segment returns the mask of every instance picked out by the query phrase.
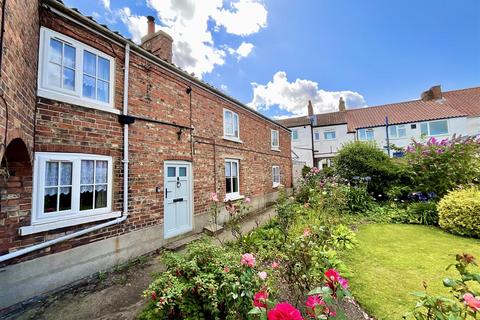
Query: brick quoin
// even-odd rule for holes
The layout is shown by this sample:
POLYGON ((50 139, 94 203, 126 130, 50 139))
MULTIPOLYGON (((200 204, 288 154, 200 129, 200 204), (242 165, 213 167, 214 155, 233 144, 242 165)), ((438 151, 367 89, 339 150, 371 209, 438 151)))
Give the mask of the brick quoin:
MULTIPOLYGON (((224 162, 226 158, 240 159, 240 194, 254 198, 278 191, 272 187, 271 166, 278 165, 281 169, 281 183, 288 187, 292 186, 290 132, 282 127, 215 94, 211 90, 189 81, 136 53, 131 53, 129 68, 129 115, 154 121, 138 119, 129 126, 129 188, 128 193, 129 217, 125 222, 7 261, 4 265, 13 264, 149 227, 163 224, 163 204, 164 162, 168 160, 184 160, 192 162, 194 191, 194 215, 200 215, 209 212, 211 204, 210 193, 217 191, 222 200, 225 194, 224 162), (241 144, 223 139, 223 108, 235 111, 239 116, 241 144), (280 151, 271 150, 271 128, 279 131, 280 151), (182 126, 194 128, 192 138, 190 130, 159 123, 158 120, 182 126), (191 86, 191 107, 189 94, 185 90, 191 86)), ((30 82, 22 96, 28 99, 21 106, 30 106, 30 113, 18 107, 20 123, 31 124, 21 130, 27 133, 26 143, 30 153, 41 152, 84 153, 112 156, 113 160, 113 192, 112 211, 121 211, 123 198, 123 127, 119 122, 116 114, 39 97, 35 99, 38 46, 38 24, 73 38, 115 58, 115 85, 114 107, 120 111, 122 107, 124 74, 125 48, 45 8, 41 8, 39 21, 34 18, 29 20, 29 39, 17 38, 13 49, 28 47, 28 65, 22 58, 15 62, 13 57, 23 57, 22 53, 8 55, 10 78, 16 72, 30 82), (35 123, 35 135, 33 140, 33 123, 35 123)), ((30 225, 31 209, 32 176, 30 171, 20 183, 18 178, 9 181, 7 210, 2 212, 0 218, 0 255, 37 243, 49 240, 98 224, 92 223, 23 236, 18 233, 18 227, 30 225)), ((26 0, 21 1, 13 16, 27 10, 29 16, 37 17, 36 7, 26 0)), ((9 90, 22 87, 18 75, 17 80, 8 84, 9 90)), ((27 23, 24 15, 20 20, 27 23)))

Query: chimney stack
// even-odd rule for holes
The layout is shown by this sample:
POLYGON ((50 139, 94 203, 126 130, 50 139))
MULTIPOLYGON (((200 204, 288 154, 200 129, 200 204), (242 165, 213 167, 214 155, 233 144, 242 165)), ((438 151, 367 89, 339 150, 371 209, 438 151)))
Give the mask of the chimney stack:
POLYGON ((339 105, 338 107, 339 111, 343 112, 346 111, 345 101, 344 101, 343 97, 340 97, 339 101, 339 105))
POLYGON ((443 98, 442 93, 441 86, 439 85, 437 85, 430 88, 430 89, 426 91, 421 94, 421 100, 424 101, 439 100, 443 98))
POLYGON ((310 117, 314 115, 313 106, 311 102, 311 100, 309 100, 308 103, 308 116, 310 117))
POLYGON ((166 61, 170 63, 172 62, 172 50, 173 38, 162 30, 155 32, 155 18, 152 16, 148 16, 147 19, 148 29, 148 33, 141 40, 141 47, 149 51, 161 59, 166 61))

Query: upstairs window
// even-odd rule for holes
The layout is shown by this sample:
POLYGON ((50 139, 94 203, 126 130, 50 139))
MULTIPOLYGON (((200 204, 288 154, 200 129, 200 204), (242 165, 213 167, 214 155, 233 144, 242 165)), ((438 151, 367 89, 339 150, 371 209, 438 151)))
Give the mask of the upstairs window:
POLYGON ((320 140, 320 133, 318 132, 314 132, 314 140, 316 140, 316 141, 320 140))
POLYGON ((281 179, 280 174, 280 167, 278 166, 272 166, 272 186, 275 188, 279 186, 280 184, 281 179))
POLYGON ((224 123, 224 138, 232 140, 239 140, 239 119, 238 114, 226 109, 224 109, 224 115, 223 119, 224 123))
POLYGON ((271 148, 274 150, 279 150, 279 131, 277 130, 271 130, 271 148))
POLYGON ((402 138, 406 137, 406 126, 404 125, 391 125, 393 126, 389 126, 389 137, 392 138, 402 138))
POLYGON ((420 127, 422 136, 423 135, 430 136, 439 135, 443 135, 448 134, 448 124, 447 120, 442 120, 438 121, 433 121, 429 122, 421 123, 420 127))
POLYGON ((235 160, 227 159, 225 162, 225 171, 226 195, 226 199, 233 199, 240 196, 239 195, 239 161, 235 160))
POLYGON ((292 130, 292 140, 298 140, 298 130, 292 130))
POLYGON ((324 139, 327 140, 335 140, 336 138, 336 132, 332 130, 328 131, 325 131, 324 134, 324 139))
POLYGON ((114 59, 107 55, 74 39, 49 29, 42 27, 40 35, 39 71, 38 80, 38 95, 44 97, 60 101, 97 109, 118 113, 113 107, 114 84, 113 80, 114 72, 114 59))
POLYGON ((373 141, 374 139, 374 133, 373 129, 358 129, 358 139, 361 141, 373 141))

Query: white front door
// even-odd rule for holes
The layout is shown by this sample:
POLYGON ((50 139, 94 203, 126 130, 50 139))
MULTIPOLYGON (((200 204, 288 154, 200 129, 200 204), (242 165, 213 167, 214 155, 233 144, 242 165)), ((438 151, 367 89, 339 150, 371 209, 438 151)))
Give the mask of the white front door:
POLYGON ((189 162, 179 161, 166 161, 164 167, 164 238, 170 238, 192 230, 192 174, 191 165, 189 162))

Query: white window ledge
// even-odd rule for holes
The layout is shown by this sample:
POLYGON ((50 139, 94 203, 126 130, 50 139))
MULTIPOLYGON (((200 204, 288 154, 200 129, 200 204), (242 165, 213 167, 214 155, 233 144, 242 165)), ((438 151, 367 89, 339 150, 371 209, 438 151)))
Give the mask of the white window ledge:
POLYGON ((245 198, 245 196, 243 195, 227 195, 225 198, 224 202, 240 200, 245 198))
POLYGON ((222 138, 225 140, 234 142, 239 143, 243 143, 243 141, 239 140, 241 139, 225 136, 222 138))
POLYGON ((272 188, 276 188, 280 187, 280 183, 273 183, 272 188))
POLYGON ((273 151, 280 152, 281 150, 279 148, 273 147, 270 149, 273 151))
POLYGON ((54 222, 42 223, 38 222, 34 225, 21 227, 19 229, 19 234, 22 236, 37 233, 43 232, 56 229, 78 225, 86 223, 120 217, 122 212, 116 211, 107 213, 71 218, 67 220, 61 220, 54 222))

